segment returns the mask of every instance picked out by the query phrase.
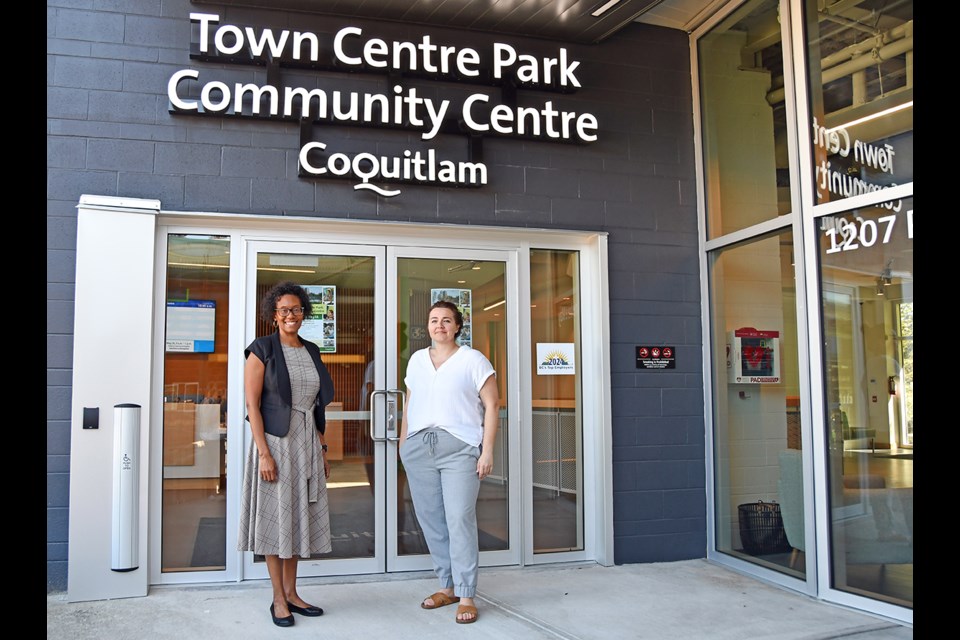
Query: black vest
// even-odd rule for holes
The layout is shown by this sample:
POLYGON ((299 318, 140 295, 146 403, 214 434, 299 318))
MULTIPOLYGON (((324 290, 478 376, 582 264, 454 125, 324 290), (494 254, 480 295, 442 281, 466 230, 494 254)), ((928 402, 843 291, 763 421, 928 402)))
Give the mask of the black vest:
MULTIPOLYGON (((263 362, 265 367, 260 409, 263 419, 265 432, 278 437, 284 437, 289 429, 292 396, 289 376, 278 332, 273 333, 256 339, 243 351, 246 359, 252 352, 263 362)), ((332 401, 335 393, 332 377, 321 359, 319 348, 315 343, 301 339, 317 368, 320 379, 320 390, 317 396, 314 408, 314 415, 316 427, 321 434, 325 433, 325 406, 332 401)))

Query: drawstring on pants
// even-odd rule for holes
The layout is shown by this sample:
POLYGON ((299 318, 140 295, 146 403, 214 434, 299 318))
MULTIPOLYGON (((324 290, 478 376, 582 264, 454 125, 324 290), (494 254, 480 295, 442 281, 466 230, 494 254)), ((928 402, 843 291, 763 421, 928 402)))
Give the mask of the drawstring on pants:
POLYGON ((435 431, 429 429, 424 432, 423 440, 430 448, 430 452, 431 456, 435 456, 435 447, 438 439, 435 431))

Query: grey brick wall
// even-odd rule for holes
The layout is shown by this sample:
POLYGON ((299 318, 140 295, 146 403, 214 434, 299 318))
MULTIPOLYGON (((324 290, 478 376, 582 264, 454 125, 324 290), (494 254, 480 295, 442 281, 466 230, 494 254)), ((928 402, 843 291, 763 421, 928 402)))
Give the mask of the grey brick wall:
MULTIPOLYGON (((355 193, 349 181, 300 179, 296 176, 297 128, 294 124, 170 115, 167 110, 166 81, 175 70, 190 67, 226 80, 264 81, 266 72, 254 67, 206 63, 189 60, 189 0, 84 3, 68 0, 48 0, 47 239, 48 336, 47 341, 47 592, 66 589, 72 329, 77 204, 81 193, 159 199, 165 209, 364 219, 599 230, 609 232, 614 468, 615 562, 620 563, 665 561, 706 557, 706 522, 699 284, 689 41, 683 32, 635 24, 600 45, 586 46, 498 37, 523 52, 547 56, 564 45, 581 64, 578 74, 584 87, 575 94, 539 96, 598 116, 600 139, 590 146, 492 138, 484 140, 483 159, 490 171, 489 184, 477 190, 405 185, 402 198, 390 200, 355 193), (675 371, 637 371, 633 347, 643 343, 673 344, 678 349, 675 371)), ((330 33, 350 23, 386 39, 410 39, 411 26, 212 6, 228 22, 330 33)), ((325 127, 324 140, 337 149, 368 148, 371 139, 387 148, 411 144, 409 133, 325 127)), ((484 50, 493 36, 418 26, 435 40, 484 50)), ((384 77, 357 74, 337 76, 342 89, 386 87, 384 77)), ((454 153, 466 145, 459 136, 440 136, 435 145, 454 153)), ((300 82, 323 74, 300 70, 283 71, 300 82)), ((429 81, 410 81, 433 92, 429 81)))

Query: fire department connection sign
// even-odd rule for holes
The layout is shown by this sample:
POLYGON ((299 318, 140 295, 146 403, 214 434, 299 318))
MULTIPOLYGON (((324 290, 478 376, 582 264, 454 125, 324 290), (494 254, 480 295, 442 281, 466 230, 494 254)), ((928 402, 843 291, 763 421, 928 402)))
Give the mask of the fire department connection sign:
POLYGON ((675 349, 671 346, 664 346, 636 346, 636 368, 641 369, 675 369, 675 349))

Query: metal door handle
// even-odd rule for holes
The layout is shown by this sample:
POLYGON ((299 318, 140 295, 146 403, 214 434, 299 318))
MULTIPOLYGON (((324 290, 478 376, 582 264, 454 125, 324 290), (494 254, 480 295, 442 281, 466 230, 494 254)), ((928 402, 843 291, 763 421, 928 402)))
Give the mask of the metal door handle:
POLYGON ((398 422, 402 421, 403 401, 403 391, 396 389, 392 389, 385 392, 393 400, 388 400, 387 431, 386 439, 395 442, 399 441, 399 427, 398 422))
POLYGON ((376 397, 380 395, 387 396, 388 391, 384 390, 375 390, 370 393, 369 400, 370 416, 369 421, 370 437, 375 442, 382 442, 386 441, 386 438, 378 438, 375 434, 376 412, 376 397))
POLYGON ((369 398, 370 416, 370 435, 373 442, 399 441, 400 420, 402 420, 403 392, 396 389, 390 390, 376 390, 372 391, 369 398), (381 395, 385 397, 384 413, 385 437, 378 438, 376 434, 376 397, 381 395))

